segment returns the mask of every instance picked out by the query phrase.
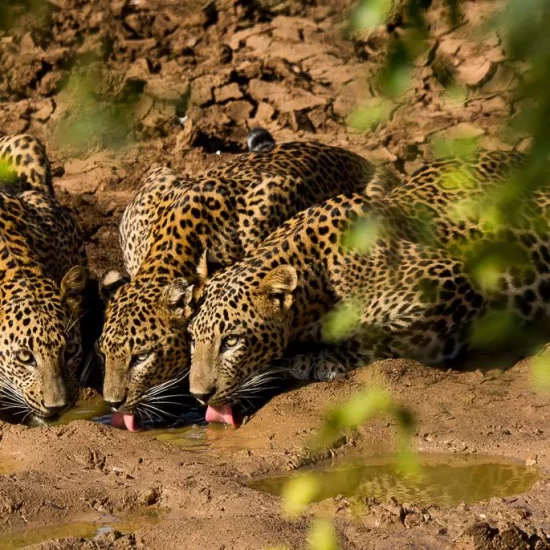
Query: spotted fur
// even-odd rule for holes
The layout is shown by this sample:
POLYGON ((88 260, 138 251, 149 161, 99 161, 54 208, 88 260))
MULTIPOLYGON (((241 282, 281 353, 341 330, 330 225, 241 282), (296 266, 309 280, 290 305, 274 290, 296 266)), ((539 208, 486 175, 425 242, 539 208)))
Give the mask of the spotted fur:
POLYGON ((365 159, 342 149, 314 143, 287 143, 260 152, 241 155, 231 162, 194 179, 179 178, 172 170, 164 168, 153 171, 124 214, 121 227, 121 243, 129 278, 110 269, 103 277, 102 292, 107 301, 106 320, 98 349, 105 359, 104 398, 116 409, 126 412, 138 410, 159 387, 188 369, 188 341, 186 333, 186 317, 191 314, 201 279, 197 272, 204 262, 206 252, 209 265, 228 265, 251 253, 280 224, 302 210, 340 192, 360 192, 376 196, 384 194, 398 181, 385 171, 376 171, 365 159))
POLYGON ((538 192, 535 202, 519 199, 516 207, 523 223, 513 230, 498 230, 473 211, 454 216, 452 210, 464 200, 481 197, 484 192, 504 182, 524 160, 516 153, 485 152, 469 163, 452 160, 430 163, 385 197, 377 201, 360 194, 344 194, 304 211, 275 231, 254 253, 215 275, 207 286, 191 325, 192 355, 189 390, 203 402, 218 405, 246 400, 277 372, 299 379, 332 379, 353 367, 381 357, 409 356, 431 363, 453 359, 465 349, 471 322, 490 307, 508 308, 527 321, 550 313, 550 239, 547 189, 538 192), (483 289, 471 272, 472 254, 478 245, 488 242, 516 245, 525 253, 525 263, 512 267, 500 277, 496 290, 483 289), (327 339, 326 321, 334 309, 345 308, 359 323, 339 342, 327 339), (367 251, 361 252, 344 244, 350 228, 362 226, 373 238, 367 251), (318 348, 315 352, 290 353, 293 347, 318 348))
POLYGON ((87 261, 82 239, 71 213, 59 204, 53 193, 49 163, 43 145, 29 134, 0 138, 0 411, 22 421, 31 417, 46 418, 55 416, 73 403, 78 391, 77 370, 81 357, 80 331, 81 299, 87 279, 87 261))

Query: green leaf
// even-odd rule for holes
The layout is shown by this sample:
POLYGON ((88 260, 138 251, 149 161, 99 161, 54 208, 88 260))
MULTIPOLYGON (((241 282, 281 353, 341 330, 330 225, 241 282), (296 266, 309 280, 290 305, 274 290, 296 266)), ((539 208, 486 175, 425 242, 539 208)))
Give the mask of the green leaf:
POLYGON ((505 311, 491 311, 476 319, 473 324, 470 341, 472 346, 480 348, 488 347, 491 348, 505 344, 513 339, 518 329, 518 322, 517 318, 513 313, 505 311))
POLYGON ((325 341, 333 343, 344 340, 347 337, 360 325, 362 309, 360 302, 353 301, 348 303, 338 306, 326 315, 322 330, 322 336, 325 341))
POLYGON ((12 181, 16 177, 16 173, 14 168, 10 162, 5 158, 0 158, 0 182, 12 181))
POLYGON ((343 242, 344 246, 361 254, 368 254, 368 253, 376 243, 381 234, 383 223, 380 219, 373 217, 369 217, 358 222, 344 235, 343 242))
POLYGON ((283 511, 290 516, 296 516, 302 513, 308 505, 314 502, 320 491, 320 483, 314 474, 305 474, 290 479, 284 486, 282 490, 281 495, 283 502, 283 511))
POLYGON ((391 108, 388 102, 379 99, 368 104, 364 104, 352 111, 346 121, 347 125, 356 130, 364 132, 369 131, 379 124, 387 120, 389 116, 391 108))
POLYGON ((550 389, 550 348, 546 348, 545 350, 534 357, 532 361, 531 374, 533 384, 537 390, 548 392, 550 389))
MULTIPOLYGON (((479 148, 479 139, 476 137, 467 137, 445 138, 436 135, 431 142, 433 151, 436 158, 457 157, 466 161, 472 157, 479 148)), ((467 166, 462 169, 467 171, 467 166)), ((456 177, 460 178, 460 174, 456 177)))
POLYGON ((308 536, 308 541, 310 550, 338 550, 339 547, 333 523, 328 519, 324 518, 316 518, 311 525, 308 536))
POLYGON ((362 0, 352 16, 352 27, 359 30, 375 28, 385 23, 392 6, 392 0, 362 0))

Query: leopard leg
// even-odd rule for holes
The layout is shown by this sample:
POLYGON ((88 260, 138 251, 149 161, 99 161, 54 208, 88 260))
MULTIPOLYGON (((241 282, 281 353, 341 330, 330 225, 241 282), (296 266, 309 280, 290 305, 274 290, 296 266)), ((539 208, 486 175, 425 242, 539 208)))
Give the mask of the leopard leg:
POLYGON ((329 381, 337 378, 356 368, 366 365, 378 359, 394 357, 387 343, 381 339, 369 342, 366 338, 352 338, 337 345, 306 353, 298 353, 284 359, 284 364, 289 377, 299 380, 329 381))

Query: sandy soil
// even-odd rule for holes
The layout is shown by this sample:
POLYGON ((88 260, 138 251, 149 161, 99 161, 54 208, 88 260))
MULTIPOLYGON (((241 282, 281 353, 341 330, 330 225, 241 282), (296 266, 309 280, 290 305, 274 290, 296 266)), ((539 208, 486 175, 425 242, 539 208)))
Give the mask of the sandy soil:
MULTIPOLYGON (((145 434, 131 434, 85 419, 46 429, 0 424, 0 548, 17 548, 32 544, 41 549, 100 548, 233 548, 304 547, 312 514, 329 514, 334 520, 342 548, 550 549, 550 456, 547 445, 550 399, 532 390, 529 361, 500 363, 483 357, 462 372, 441 371, 408 361, 383 361, 335 383, 310 385, 276 397, 240 429, 194 427, 195 441, 181 447, 145 434), (360 515, 349 499, 337 496, 312 506, 301 519, 286 519, 278 498, 248 487, 249 480, 287 473, 300 465, 300 450, 320 422, 324 408, 347 397, 374 380, 385 383, 396 399, 413 409, 417 422, 412 446, 420 452, 444 454, 450 462, 477 456, 497 457, 539 470, 539 479, 527 493, 470 504, 438 506, 388 498, 364 499, 360 515)), ((0 127, 4 133, 31 132, 44 140, 53 163, 56 189, 63 201, 75 208, 84 229, 93 273, 121 264, 115 231, 122 211, 148 168, 163 163, 194 175, 244 149, 247 128, 265 125, 278 140, 313 139, 347 148, 408 174, 432 155, 432 143, 439 137, 478 137, 483 147, 524 150, 529 138, 500 128, 517 106, 512 90, 523 69, 507 62, 498 35, 477 44, 472 30, 497 8, 494 1, 467 2, 463 20, 452 29, 442 16, 442 2, 434 1, 428 14, 434 37, 428 54, 419 59, 405 97, 392 106, 390 121, 365 134, 346 128, 344 118, 358 104, 374 102, 377 92, 369 78, 382 63, 390 32, 385 28, 352 43, 342 33, 350 1, 308 0, 218 0, 214 2, 163 0, 45 0, 39 13, 28 14, 23 1, 2 15, 13 26, 0 32, 0 127), (444 92, 445 76, 451 68, 468 93, 466 101, 455 103, 444 92)), ((395 422, 382 418, 366 425, 334 450, 335 458, 379 455, 389 451, 395 436, 395 422)))

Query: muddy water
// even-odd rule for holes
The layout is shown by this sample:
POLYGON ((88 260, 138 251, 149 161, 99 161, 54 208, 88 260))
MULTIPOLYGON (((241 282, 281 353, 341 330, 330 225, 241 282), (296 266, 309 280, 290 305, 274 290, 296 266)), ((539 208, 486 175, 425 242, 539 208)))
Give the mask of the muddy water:
MULTIPOLYGON (((400 467, 395 459, 389 458, 311 470, 298 476, 310 478, 315 502, 340 495, 347 496, 374 497, 380 501, 386 501, 393 497, 399 502, 412 502, 426 505, 453 506, 462 502, 471 503, 483 501, 495 497, 507 497, 528 491, 540 477, 538 470, 515 463, 504 461, 500 458, 457 457, 453 455, 420 455, 418 468, 414 470, 400 467)), ((284 491, 285 484, 290 478, 289 476, 256 480, 249 484, 252 488, 280 496, 284 491)))
POLYGON ((160 520, 160 515, 156 512, 149 511, 145 512, 136 512, 132 514, 125 514, 123 518, 108 515, 99 517, 93 520, 82 521, 21 530, 9 530, 0 534, 0 549, 5 550, 15 550, 46 541, 62 538, 75 537, 93 539, 97 536, 115 531, 125 534, 133 532, 144 526, 153 524, 160 520))
POLYGON ((55 426, 60 425, 65 425, 77 420, 88 420, 104 424, 110 424, 110 415, 108 406, 100 396, 92 399, 79 400, 74 407, 65 413, 57 420, 51 424, 55 426))
MULTIPOLYGON (((394 496, 399 502, 412 502, 450 506, 463 502, 472 503, 487 500, 494 497, 507 497, 528 491, 539 478, 539 471, 513 462, 506 462, 499 458, 481 457, 458 457, 454 455, 419 455, 417 470, 404 469, 393 457, 374 458, 345 465, 333 465, 325 469, 318 468, 299 475, 311 477, 315 490, 315 502, 339 495, 349 496, 374 497, 383 502, 394 496)), ((183 425, 144 430, 137 433, 136 437, 149 437, 180 447, 186 450, 203 452, 223 443, 228 428, 220 425, 206 425, 198 415, 181 418, 183 425)), ((110 414, 108 408, 100 397, 82 401, 60 418, 56 424, 66 424, 72 421, 85 419, 110 425, 110 414)), ((288 476, 251 481, 250 487, 280 496, 288 476)))
MULTIPOLYGON (((202 416, 196 413, 191 413, 182 416, 175 426, 149 429, 136 433, 137 437, 150 437, 188 450, 203 451, 209 448, 211 444, 220 438, 226 430, 226 426, 216 425, 205 425, 202 416)), ((61 418, 51 425, 63 425, 78 420, 88 420, 110 426, 111 418, 109 408, 100 396, 96 398, 80 401, 70 410, 63 414, 61 418)))

